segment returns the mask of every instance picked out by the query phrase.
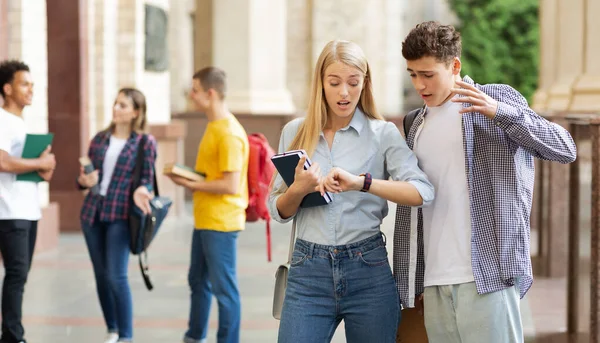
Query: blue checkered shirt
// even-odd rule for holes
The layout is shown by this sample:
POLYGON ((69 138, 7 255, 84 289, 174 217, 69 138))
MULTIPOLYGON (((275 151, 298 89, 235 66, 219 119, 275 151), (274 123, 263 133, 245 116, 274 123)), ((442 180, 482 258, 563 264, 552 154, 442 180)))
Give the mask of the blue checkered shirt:
MULTIPOLYGON (((496 84, 480 85, 475 83, 467 75, 463 79, 499 102, 496 117, 492 120, 479 113, 467 113, 462 116, 463 145, 470 203, 470 211, 472 226, 471 241, 472 267, 478 294, 494 292, 513 286, 518 281, 522 298, 533 283, 530 249, 530 218, 534 181, 534 158, 565 163, 573 162, 576 157, 576 146, 570 134, 562 127, 543 118, 530 109, 526 100, 520 93, 508 85, 496 84)), ((404 206, 397 206, 394 240, 394 274, 403 307, 414 307, 415 296, 423 292, 424 277, 423 216, 421 209, 404 206)), ((427 111, 425 107, 417 114, 406 138, 408 146, 413 150, 416 137, 426 118, 427 111)))

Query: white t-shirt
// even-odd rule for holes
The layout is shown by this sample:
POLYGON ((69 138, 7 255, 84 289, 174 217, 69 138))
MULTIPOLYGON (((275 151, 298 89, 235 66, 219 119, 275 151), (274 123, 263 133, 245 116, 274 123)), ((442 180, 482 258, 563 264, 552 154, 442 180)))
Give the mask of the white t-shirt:
MULTIPOLYGON (((3 172, 0 172, 0 220, 27 220, 36 221, 41 218, 41 213, 40 202, 37 183, 31 182, 16 181, 16 174, 3 172)), ((27 129, 23 119, 0 108, 0 150, 4 150, 12 157, 21 157, 26 139, 27 129)))
POLYGON ((439 107, 429 107, 423 127, 417 137, 414 149, 421 168, 428 176, 436 191, 436 197, 431 205, 423 208, 424 252, 425 262, 425 271, 424 286, 448 285, 465 283, 474 281, 471 262, 471 227, 470 206, 463 145, 462 126, 462 115, 458 113, 462 104, 448 101, 439 107))
POLYGON ((109 146, 105 154, 103 165, 103 173, 102 180, 100 186, 100 193, 102 196, 106 196, 118 158, 121 152, 127 141, 126 139, 122 139, 111 136, 109 142, 109 146))

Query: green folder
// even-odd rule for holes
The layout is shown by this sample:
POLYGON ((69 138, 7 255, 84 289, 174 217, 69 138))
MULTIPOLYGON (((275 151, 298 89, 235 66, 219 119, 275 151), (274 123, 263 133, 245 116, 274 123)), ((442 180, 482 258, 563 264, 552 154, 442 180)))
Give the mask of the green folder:
MULTIPOLYGON (((26 159, 30 159, 37 158, 44 152, 48 145, 51 145, 54 135, 53 133, 48 133, 46 134, 27 134, 25 143, 22 155, 22 158, 26 159)), ((44 181, 42 177, 35 171, 30 172, 17 175, 17 181, 39 182, 44 181)))

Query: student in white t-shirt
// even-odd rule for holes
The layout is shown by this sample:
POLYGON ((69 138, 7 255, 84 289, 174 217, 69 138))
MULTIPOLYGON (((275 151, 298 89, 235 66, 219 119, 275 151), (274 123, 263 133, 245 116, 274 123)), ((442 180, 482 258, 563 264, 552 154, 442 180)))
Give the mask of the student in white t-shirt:
POLYGON ((33 95, 33 82, 27 65, 19 61, 11 60, 0 63, 0 90, 4 103, 0 111, 0 252, 3 257, 5 272, 1 309, 2 323, 1 343, 17 343, 24 342, 24 329, 22 325, 22 308, 24 289, 31 263, 37 234, 37 223, 41 216, 41 212, 38 195, 37 183, 15 180, 18 174, 36 171, 47 181, 51 180, 55 166, 55 158, 49 146, 39 158, 29 159, 21 158, 27 132, 27 128, 22 116, 23 108, 31 104, 33 95))

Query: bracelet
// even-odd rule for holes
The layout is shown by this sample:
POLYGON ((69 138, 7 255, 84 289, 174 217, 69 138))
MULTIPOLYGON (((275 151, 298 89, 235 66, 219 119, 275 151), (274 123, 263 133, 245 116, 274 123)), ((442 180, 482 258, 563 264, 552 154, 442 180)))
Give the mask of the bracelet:
POLYGON ((364 183, 362 189, 359 191, 364 192, 368 192, 370 188, 372 181, 372 175, 369 173, 364 173, 359 175, 360 176, 364 176, 364 183))

